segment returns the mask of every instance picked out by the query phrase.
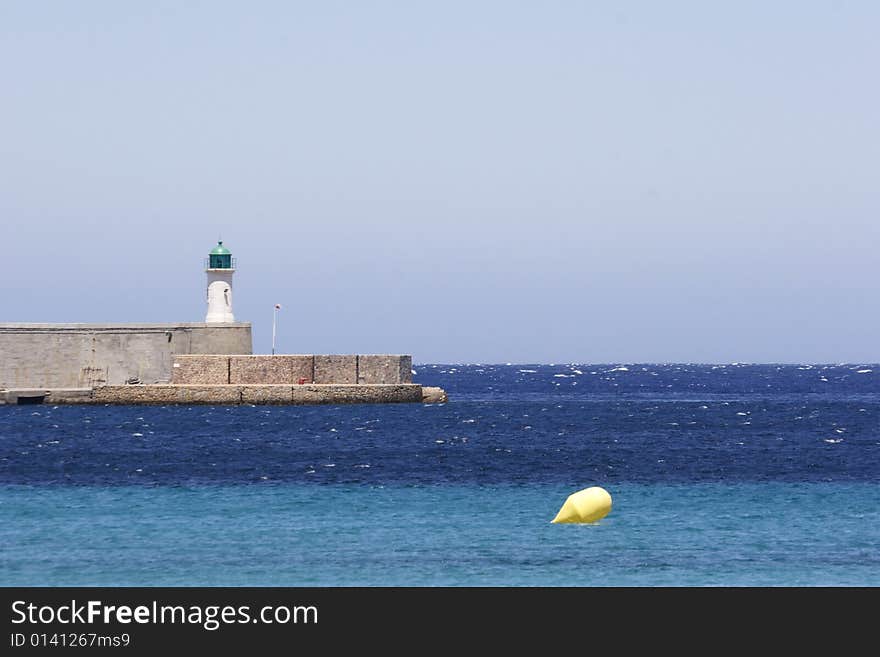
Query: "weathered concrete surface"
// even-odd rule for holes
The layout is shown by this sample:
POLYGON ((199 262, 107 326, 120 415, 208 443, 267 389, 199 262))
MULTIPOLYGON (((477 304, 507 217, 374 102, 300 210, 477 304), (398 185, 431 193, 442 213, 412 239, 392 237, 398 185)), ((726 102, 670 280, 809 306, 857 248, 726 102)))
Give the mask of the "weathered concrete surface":
POLYGON ((0 398, 4 404, 22 404, 32 402, 43 403, 39 400, 44 400, 48 393, 47 389, 42 388, 37 389, 25 389, 3 390, 0 398))
POLYGON ((181 355, 174 358, 171 382, 177 384, 209 385, 229 384, 230 376, 230 357, 223 355, 181 355))
POLYGON ((250 354, 252 350, 250 323, 220 324, 190 323, 156 324, 42 324, 0 323, 0 388, 89 388, 104 385, 120 385, 131 379, 146 383, 171 381, 172 360, 178 354, 250 354))
POLYGON ((229 382, 235 384, 284 384, 297 383, 303 379, 305 384, 313 382, 314 372, 314 355, 276 355, 272 356, 252 355, 250 356, 229 356, 229 382))
POLYGON ((335 385, 310 384, 306 385, 189 385, 162 384, 150 385, 103 386, 95 389, 92 404, 207 404, 220 405, 249 404, 333 404, 422 402, 422 387, 416 384, 374 385, 359 384, 335 385))
POLYGON ((357 369, 357 355, 314 355, 314 382, 318 384, 358 384, 357 369))
POLYGON ((358 383, 373 384, 412 383, 412 357, 408 355, 359 355, 357 361, 358 383))
POLYGON ((22 404, 28 401, 49 404, 64 404, 93 403, 93 388, 66 388, 52 389, 40 388, 38 389, 16 389, 0 390, 0 404, 22 404))

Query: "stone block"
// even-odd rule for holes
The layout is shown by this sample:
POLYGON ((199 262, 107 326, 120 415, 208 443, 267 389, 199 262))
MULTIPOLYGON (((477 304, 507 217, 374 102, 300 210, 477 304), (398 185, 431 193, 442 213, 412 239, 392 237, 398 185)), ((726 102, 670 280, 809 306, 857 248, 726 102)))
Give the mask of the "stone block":
POLYGON ((217 355, 179 355, 174 358, 172 365, 172 383, 184 385, 216 385, 229 383, 229 356, 217 355))
POLYGON ((359 355, 358 360, 358 383, 367 384, 391 384, 412 383, 412 357, 407 355, 359 355))
POLYGON ((266 385, 297 384, 301 379, 305 383, 312 383, 314 362, 312 355, 254 355, 250 356, 230 356, 230 384, 266 385))
POLYGON ((301 382, 309 384, 314 382, 315 370, 315 357, 312 355, 289 355, 285 358, 291 359, 291 378, 290 382, 294 384, 298 384, 301 382))
POLYGON ((357 355, 314 355, 314 384, 357 384, 357 355))

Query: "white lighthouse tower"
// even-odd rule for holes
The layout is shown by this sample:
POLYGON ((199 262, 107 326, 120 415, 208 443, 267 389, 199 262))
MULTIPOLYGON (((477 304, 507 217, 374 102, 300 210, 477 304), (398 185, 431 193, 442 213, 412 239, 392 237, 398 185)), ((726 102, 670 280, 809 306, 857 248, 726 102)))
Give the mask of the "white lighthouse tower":
POLYGON ((220 240, 217 245, 209 254, 206 267, 207 281, 207 311, 205 323, 231 323, 235 321, 232 309, 232 282, 235 263, 229 251, 220 240))

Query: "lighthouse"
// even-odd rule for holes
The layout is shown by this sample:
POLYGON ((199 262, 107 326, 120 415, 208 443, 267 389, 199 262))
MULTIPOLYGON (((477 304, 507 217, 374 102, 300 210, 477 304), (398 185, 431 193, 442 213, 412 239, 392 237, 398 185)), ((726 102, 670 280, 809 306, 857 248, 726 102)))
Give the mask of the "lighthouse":
POLYGON ((232 309, 232 284, 235 262, 232 258, 230 250, 223 246, 223 241, 218 241, 217 246, 210 251, 206 264, 207 284, 207 311, 205 323, 231 323, 235 321, 232 309))

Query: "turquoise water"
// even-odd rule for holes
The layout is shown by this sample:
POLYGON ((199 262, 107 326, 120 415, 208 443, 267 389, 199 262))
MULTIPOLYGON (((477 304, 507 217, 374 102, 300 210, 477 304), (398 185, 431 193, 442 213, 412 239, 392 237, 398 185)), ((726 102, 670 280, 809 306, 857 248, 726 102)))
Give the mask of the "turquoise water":
POLYGON ((277 484, 183 487, 36 487, 15 485, 0 487, 0 569, 3 585, 182 585, 329 586, 346 585, 469 585, 619 586, 692 585, 880 585, 880 485, 872 483, 765 483, 623 484, 608 487, 614 498, 613 513, 595 525, 551 525, 550 520, 571 490, 558 485, 468 485, 394 486, 277 484))

